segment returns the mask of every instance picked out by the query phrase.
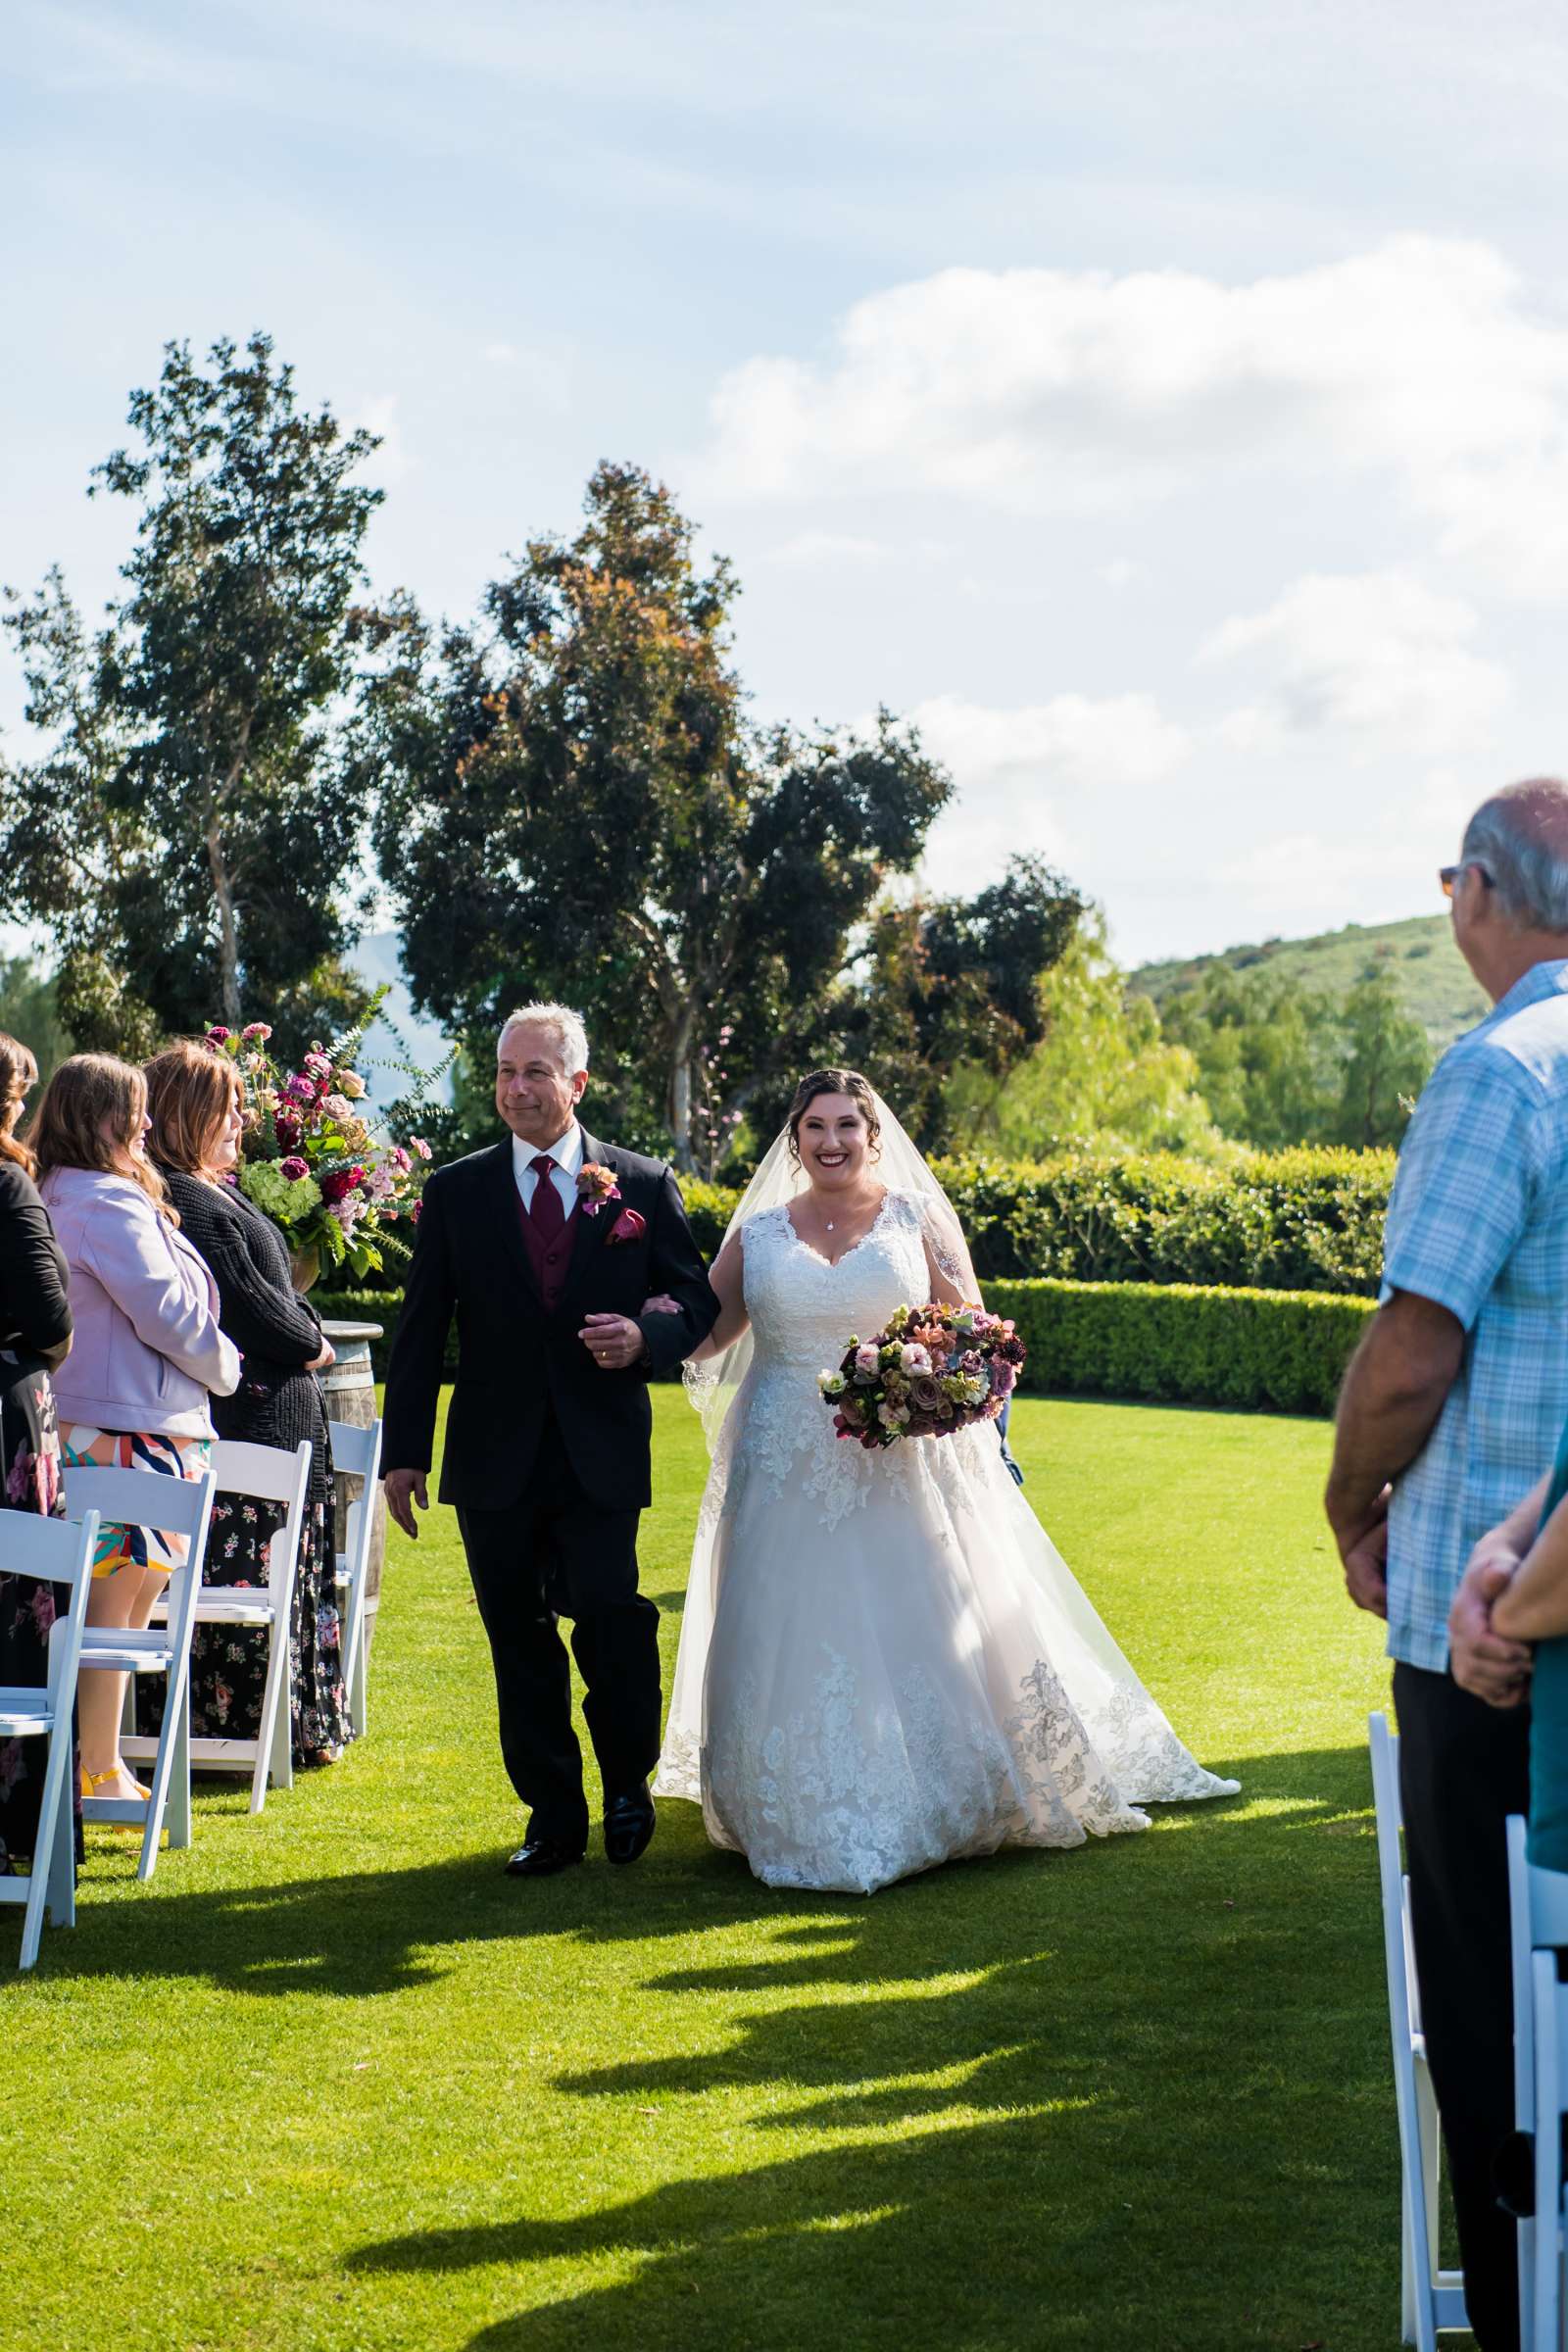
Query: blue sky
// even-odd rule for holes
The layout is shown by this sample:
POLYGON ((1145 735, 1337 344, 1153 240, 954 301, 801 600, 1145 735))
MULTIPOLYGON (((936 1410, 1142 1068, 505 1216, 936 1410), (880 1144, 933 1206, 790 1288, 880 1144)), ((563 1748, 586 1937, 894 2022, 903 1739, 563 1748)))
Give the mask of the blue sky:
MULTIPOLYGON (((750 6, 206 0, 205 6, 20 4, 1 105, 13 191, 0 443, 1 577, 26 587, 58 557, 85 603, 110 594, 127 516, 81 492, 169 337, 270 330, 311 397, 386 433, 371 573, 456 614, 526 535, 573 526, 586 474, 602 455, 658 469, 742 572, 737 650, 760 715, 856 719, 884 702, 917 717, 961 788, 930 855, 943 885, 977 886, 1016 848, 1044 848, 1103 902, 1128 960, 1429 909, 1465 811, 1494 783, 1565 764, 1561 585, 1568 563, 1568 315, 1561 258, 1568 48, 1558 9, 1271 0, 1271 6, 750 6)), ((18 680, 4 675, 0 718, 17 723, 18 680)))

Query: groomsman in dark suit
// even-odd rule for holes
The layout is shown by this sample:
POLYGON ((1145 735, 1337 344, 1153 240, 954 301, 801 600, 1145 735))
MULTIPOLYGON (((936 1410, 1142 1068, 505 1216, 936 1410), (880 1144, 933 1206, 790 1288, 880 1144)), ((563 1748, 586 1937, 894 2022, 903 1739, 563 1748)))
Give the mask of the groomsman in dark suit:
POLYGON ((450 1324, 457 1317, 459 1361, 445 1443, 439 1500, 455 1506, 496 1674, 503 1760, 530 1818, 509 1873, 547 1877, 583 1859, 590 1830, 580 1748, 571 1723, 569 1664, 556 1620, 572 1619, 571 1646, 586 1687, 584 1712, 603 1783, 605 1850, 612 1863, 636 1860, 652 1838, 656 1815, 647 1785, 661 1745, 658 1610, 638 1590, 637 1521, 651 1499, 649 1375, 670 1369, 701 1345, 719 1311, 669 1167, 588 1135, 575 1114, 587 1083, 588 1047, 580 1015, 559 1004, 528 1004, 509 1016, 498 1042, 496 1108, 510 1132, 502 1142, 435 1172, 427 1188, 387 1379, 384 1445, 387 1507, 406 1535, 417 1536, 414 1505, 425 1510, 439 1388, 450 1324), (653 1293, 675 1312, 642 1313, 653 1293))

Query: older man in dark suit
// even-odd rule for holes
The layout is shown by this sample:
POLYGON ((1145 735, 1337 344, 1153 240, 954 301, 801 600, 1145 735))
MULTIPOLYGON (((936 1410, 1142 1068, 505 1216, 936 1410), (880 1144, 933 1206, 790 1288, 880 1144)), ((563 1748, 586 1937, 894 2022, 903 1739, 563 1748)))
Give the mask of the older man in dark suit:
POLYGON ((387 1381, 384 1444, 388 1509, 405 1534, 417 1536, 414 1505, 423 1509, 448 1329, 457 1315, 459 1363, 446 1439, 439 1499, 455 1506, 496 1673, 503 1760, 531 1818, 507 1871, 520 1877, 548 1876, 584 1859, 589 1826, 580 1748, 571 1723, 569 1666, 556 1619, 573 1619, 572 1649, 586 1687, 584 1711, 603 1782, 605 1852, 612 1863, 636 1860, 653 1837, 655 1813, 647 1783, 658 1756, 662 1719, 657 1608, 638 1589, 638 1515, 651 1500, 649 1374, 674 1367, 704 1340, 718 1310, 670 1168, 593 1138, 575 1115, 587 1082, 588 1047, 580 1016, 560 1004, 528 1004, 509 1016, 498 1042, 496 1107, 511 1133, 498 1144, 435 1172, 428 1185, 387 1381), (664 1312, 645 1314, 642 1303, 657 1292, 664 1312))

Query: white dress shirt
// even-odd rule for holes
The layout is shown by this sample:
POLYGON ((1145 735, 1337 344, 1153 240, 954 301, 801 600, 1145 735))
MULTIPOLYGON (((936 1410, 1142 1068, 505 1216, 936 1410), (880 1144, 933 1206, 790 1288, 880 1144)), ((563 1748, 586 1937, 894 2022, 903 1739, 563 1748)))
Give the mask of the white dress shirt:
MULTIPOLYGON (((576 1178, 584 1162, 584 1144, 581 1126, 574 1121, 545 1153, 556 1163, 551 1177, 563 1205, 564 1216, 569 1220, 578 1203, 576 1178)), ((539 1176, 535 1173, 532 1162, 540 1155, 539 1150, 513 1135, 513 1160, 514 1179, 525 1211, 530 1212, 539 1176)))

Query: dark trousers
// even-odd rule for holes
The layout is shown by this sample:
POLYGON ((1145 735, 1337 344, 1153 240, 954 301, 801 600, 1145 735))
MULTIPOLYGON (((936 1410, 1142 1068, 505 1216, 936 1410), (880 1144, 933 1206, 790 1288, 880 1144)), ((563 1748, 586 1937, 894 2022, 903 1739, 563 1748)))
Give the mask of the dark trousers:
POLYGON ((1414 1946, 1426 2041, 1453 2192, 1469 2318, 1482 2352, 1517 2352, 1519 2334, 1516 2226, 1495 2204, 1491 2171, 1495 2150, 1513 2128, 1512 2023, 1505 1817, 1529 1810, 1528 1709, 1496 1710, 1460 1690, 1450 1677, 1397 1663, 1394 1675, 1414 1946))
POLYGON ((600 1509, 577 1479, 554 1424, 549 1424, 523 1494, 515 1504, 500 1512, 459 1508, 458 1517, 480 1613, 493 1652, 503 1759, 517 1795, 530 1810, 529 1834, 582 1849, 589 1827, 580 1746, 571 1723, 570 1664, 557 1626, 558 1614, 573 1619, 571 1648, 585 1685, 584 1714, 607 1794, 633 1789, 653 1772, 660 1749, 661 1692, 657 1607, 637 1591, 636 1538, 639 1512, 600 1509))

